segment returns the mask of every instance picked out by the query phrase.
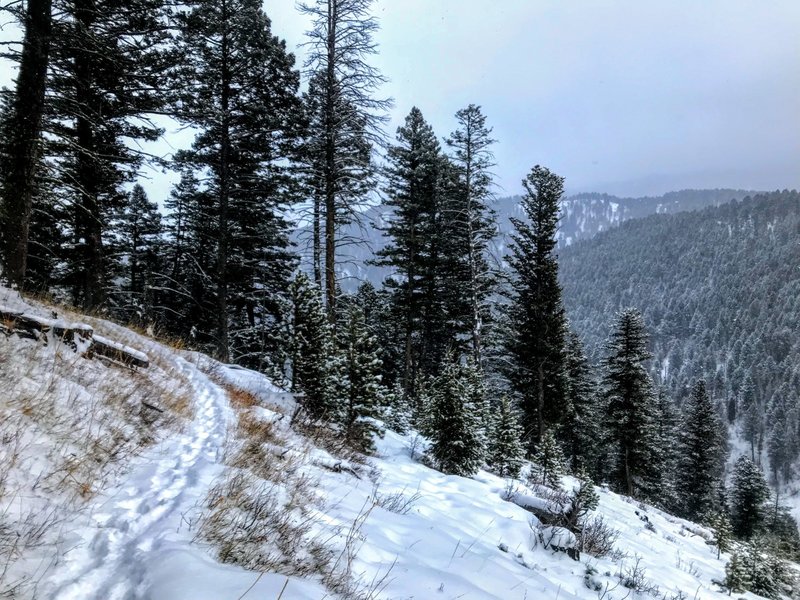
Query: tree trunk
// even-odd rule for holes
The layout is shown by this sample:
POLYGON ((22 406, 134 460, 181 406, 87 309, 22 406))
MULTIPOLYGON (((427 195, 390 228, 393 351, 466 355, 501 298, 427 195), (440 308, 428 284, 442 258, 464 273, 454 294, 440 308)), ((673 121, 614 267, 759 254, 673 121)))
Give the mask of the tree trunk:
POLYGON ((335 244, 336 188, 337 175, 336 170, 335 100, 334 96, 337 88, 335 67, 336 61, 336 31, 337 19, 336 0, 328 0, 328 20, 325 112, 326 130, 325 155, 325 280, 327 316, 331 324, 335 327, 336 319, 335 244))
POLYGON ((313 205, 313 262, 314 280, 320 291, 323 289, 322 277, 321 236, 321 202, 320 193, 317 187, 314 192, 313 205))
MULTIPOLYGON (((228 318, 228 287, 227 272, 229 229, 228 220, 229 198, 229 154, 230 138, 229 107, 231 91, 231 75, 228 63, 228 41, 227 22, 223 28, 220 50, 222 60, 221 69, 221 128, 219 178, 219 197, 217 267, 217 358, 225 363, 229 360, 228 318)), ((227 12, 227 2, 222 1, 223 18, 227 20, 230 16, 227 12)))
POLYGON ((23 289, 27 258, 27 248, 36 168, 39 157, 39 144, 41 132, 52 25, 52 0, 28 0, 25 21, 25 33, 9 129, 7 147, 8 156, 4 171, 3 203, 0 218, 4 231, 1 237, 3 244, 2 252, 5 277, 19 288, 23 289))
MULTIPOLYGON (((76 233, 83 250, 80 271, 78 295, 82 307, 88 311, 102 305, 104 293, 103 247, 102 243, 103 221, 99 199, 97 162, 98 154, 93 117, 100 114, 93 102, 94 75, 92 50, 88 48, 79 48, 75 57, 76 89, 76 101, 80 112, 76 120, 77 152, 77 187, 79 196, 76 215, 76 233)), ((97 19, 97 12, 91 0, 80 0, 76 5, 76 16, 88 44, 89 32, 97 19)))

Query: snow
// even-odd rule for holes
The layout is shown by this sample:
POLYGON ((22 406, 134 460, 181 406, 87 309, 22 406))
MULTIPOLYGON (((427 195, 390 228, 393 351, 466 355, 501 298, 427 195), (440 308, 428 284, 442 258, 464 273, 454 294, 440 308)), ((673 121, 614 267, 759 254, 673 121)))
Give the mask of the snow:
MULTIPOLYGON (((60 382, 49 402, 66 405, 71 394, 89 400, 88 381, 104 380, 111 385, 148 380, 166 388, 178 382, 191 399, 191 409, 183 424, 161 431, 156 442, 131 457, 109 485, 87 500, 80 511, 63 512, 57 541, 17 565, 29 569, 50 559, 36 590, 36 597, 59 599, 125 599, 216 600, 245 597, 314 600, 335 597, 313 573, 304 579, 273 572, 259 573, 217 561, 217 549, 198 539, 197 528, 210 489, 234 469, 225 459, 227 447, 237 434, 236 420, 243 417, 229 403, 226 387, 246 391, 259 400, 251 415, 275 427, 275 438, 263 444, 268 456, 280 457, 296 471, 280 485, 290 485, 292 475, 311 484, 320 504, 309 508, 315 534, 339 551, 353 550, 350 572, 362 591, 373 590, 374 598, 397 599, 461 598, 514 600, 537 599, 597 599, 598 593, 585 582, 611 590, 605 599, 635 598, 619 584, 620 576, 637 564, 667 598, 679 592, 700 600, 726 597, 713 582, 724 577, 725 554, 718 560, 708 530, 598 487, 599 505, 590 518, 600 515, 619 532, 615 555, 597 558, 584 553, 578 562, 549 546, 575 547, 575 535, 558 527, 543 527, 527 507, 553 512, 554 505, 521 481, 508 481, 481 470, 473 479, 447 475, 431 469, 419 459, 420 440, 414 433, 404 436, 388 431, 376 441, 376 454, 363 465, 332 454, 297 432, 290 424, 296 405, 291 395, 257 372, 218 363, 198 353, 179 352, 103 320, 87 319, 92 326, 113 341, 152 358, 152 368, 138 373, 71 356, 65 348, 38 345, 32 340, 5 339, 8 353, 0 370, 16 371, 32 360, 68 361, 77 383, 60 382)), ((25 477, 48 469, 50 440, 34 429, 26 434, 25 477)), ((48 362, 42 368, 23 372, 15 393, 38 389, 36 382, 47 379, 48 362)), ((45 313, 45 307, 32 306, 0 288, 0 302, 17 310, 45 313)), ((20 501, 0 505, 7 515, 21 517, 20 501)), ((570 491, 576 482, 566 476, 563 487, 570 491)), ((123 423, 126 436, 136 431, 123 423)))
POLYGON ((137 360, 146 363, 150 362, 146 354, 126 345, 118 343, 102 336, 94 334, 93 339, 102 344, 112 348, 124 354, 128 354, 137 360))

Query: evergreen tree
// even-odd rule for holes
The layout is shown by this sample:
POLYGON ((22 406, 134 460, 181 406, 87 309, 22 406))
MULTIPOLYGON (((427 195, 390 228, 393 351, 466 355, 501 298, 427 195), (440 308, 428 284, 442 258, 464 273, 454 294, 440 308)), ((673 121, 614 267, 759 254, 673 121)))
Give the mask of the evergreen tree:
POLYGON ((664 389, 660 388, 656 395, 655 415, 656 427, 656 442, 652 451, 654 469, 650 469, 651 492, 649 496, 659 506, 679 511, 678 494, 676 490, 676 481, 678 462, 678 451, 676 441, 679 436, 679 420, 674 401, 667 395, 664 389))
POLYGON ((515 412, 508 397, 503 397, 500 402, 493 417, 493 423, 489 433, 487 447, 487 464, 493 472, 502 477, 509 477, 514 478, 518 476, 523 463, 525 452, 521 442, 522 430, 515 412))
POLYGON ((176 75, 180 92, 178 118, 198 131, 191 149, 178 156, 181 163, 207 175, 205 190, 213 199, 215 264, 213 270, 215 321, 205 325, 214 339, 217 357, 258 361, 258 354, 269 329, 274 327, 280 311, 279 298, 288 285, 294 262, 288 248, 288 224, 283 215, 284 206, 297 200, 298 191, 286 162, 296 158, 301 114, 298 95, 299 75, 294 69, 294 57, 286 51, 286 44, 272 35, 271 24, 257 0, 195 0, 180 16, 178 45, 182 60, 176 75))
POLYGON ((355 304, 350 309, 347 327, 344 333, 342 343, 346 364, 346 388, 344 418, 345 435, 350 443, 364 451, 371 451, 373 447, 372 436, 380 430, 375 421, 378 415, 379 406, 383 402, 386 392, 381 382, 380 370, 381 364, 375 338, 367 331, 363 311, 355 304))
POLYGON ((579 484, 577 488, 574 488, 570 496, 569 503, 564 513, 564 524, 570 531, 577 532, 582 530, 583 523, 587 514, 597 508, 599 504, 599 496, 595 490, 593 481, 584 473, 578 473, 579 484))
MULTIPOLYGON (((314 85, 309 87, 316 141, 309 146, 310 160, 316 169, 314 203, 319 203, 324 216, 325 294, 328 317, 332 324, 336 322, 336 271, 337 225, 342 214, 352 213, 355 201, 360 200, 357 186, 353 187, 352 182, 370 178, 370 147, 383 142, 381 124, 386 120, 385 112, 391 105, 391 100, 375 98, 376 91, 385 80, 376 68, 367 63, 368 56, 377 53, 373 37, 378 28, 377 18, 370 13, 373 0, 310 0, 299 5, 300 11, 312 18, 312 27, 308 32, 308 56, 305 67, 314 85)), ((315 227, 315 254, 318 250, 321 227, 315 227)), ((314 221, 319 223, 319 209, 314 214, 314 221)), ((319 257, 315 255, 315 263, 319 265, 319 257)))
POLYGON ((333 367, 333 352, 330 328, 324 310, 318 288, 311 283, 305 274, 299 273, 290 286, 290 295, 292 300, 291 333, 291 388, 296 393, 301 393, 301 403, 308 415, 315 420, 325 419, 334 420, 337 416, 337 408, 333 391, 332 371, 333 367))
POLYGON ((729 552, 732 547, 733 532, 729 517, 725 512, 720 511, 713 514, 709 521, 710 526, 714 532, 714 544, 717 548, 717 558, 719 559, 722 552, 729 552))
POLYGON ((411 410, 401 383, 398 381, 388 397, 388 405, 385 410, 384 418, 389 428, 403 435, 409 432, 411 425, 411 410))
POLYGON ((651 357, 647 347, 648 338, 641 315, 634 309, 628 309, 619 315, 616 328, 608 344, 608 356, 605 362, 606 372, 604 379, 605 396, 608 404, 607 415, 607 427, 613 444, 614 462, 612 481, 616 487, 632 497, 645 491, 642 484, 660 465, 652 463, 652 451, 659 448, 658 432, 655 421, 654 398, 651 380, 644 364, 651 357))
POLYGON ((563 179, 543 167, 535 166, 523 182, 525 193, 522 199, 522 208, 528 220, 511 219, 516 232, 512 237, 512 254, 509 261, 514 274, 512 303, 510 309, 510 337, 507 344, 510 366, 507 375, 512 388, 518 397, 524 417, 525 434, 530 450, 534 449, 547 427, 559 424, 565 416, 567 387, 565 349, 565 316, 561 298, 561 287, 558 281, 558 265, 555 251, 559 212, 559 202, 563 194, 563 179))
POLYGON ((580 338, 574 332, 570 332, 567 337, 566 353, 568 386, 567 400, 568 406, 561 429, 561 437, 564 441, 570 473, 576 474, 584 469, 598 476, 602 442, 602 433, 600 421, 601 414, 596 387, 580 338))
POLYGON ((112 293, 113 311, 116 316, 126 322, 152 323, 155 319, 154 294, 155 281, 161 268, 159 257, 162 231, 161 218, 157 204, 149 201, 143 188, 137 184, 127 196, 120 212, 109 224, 110 233, 109 251, 110 259, 116 263, 117 282, 112 293))
POLYGON ((720 421, 715 407, 708 395, 704 380, 699 380, 694 385, 690 396, 684 408, 683 422, 680 430, 679 445, 678 471, 676 481, 682 512, 686 517, 695 520, 702 520, 708 517, 714 507, 719 482, 722 476, 725 457, 720 436, 720 421))
POLYGON ((442 217, 445 200, 442 185, 443 160, 440 147, 432 128, 425 121, 420 110, 414 106, 397 133, 397 144, 389 148, 386 196, 386 204, 393 209, 383 233, 391 239, 378 254, 377 264, 393 268, 396 274, 384 283, 392 294, 393 310, 402 333, 403 355, 402 379, 407 396, 416 397, 415 383, 423 376, 435 373, 453 339, 453 334, 447 323, 447 300, 455 291, 447 285, 448 262, 442 247, 448 239, 442 217))
POLYGON ((565 472, 565 459, 562 451, 551 429, 547 430, 542 437, 532 458, 531 481, 538 484, 545 485, 555 489, 559 489, 561 485, 561 479, 565 472))
POLYGON ((40 141, 45 105, 46 78, 49 61, 52 32, 52 0, 28 0, 22 21, 24 32, 21 52, 18 57, 19 68, 13 97, 0 125, 3 134, 0 149, 0 262, 3 278, 22 290, 25 282, 28 250, 28 238, 37 186, 36 177, 40 164, 40 141))
POLYGON ((742 558, 738 552, 734 552, 731 556, 730 560, 725 567, 725 575, 724 586, 731 592, 740 593, 746 591, 748 583, 748 574, 742 558))
POLYGON ((741 456, 736 462, 732 476, 730 493, 732 525, 735 533, 741 538, 750 539, 762 526, 764 522, 764 504, 769 496, 769 488, 760 469, 747 456, 741 456))
POLYGON ((782 596, 780 592, 780 580, 783 573, 784 567, 780 559, 765 553, 761 543, 751 541, 744 545, 744 551, 741 557, 744 573, 744 588, 757 595, 776 600, 780 600, 782 596))
POLYGON ((213 322, 214 300, 212 274, 214 269, 215 251, 215 224, 214 200, 211 194, 201 188, 198 180, 192 169, 183 169, 179 182, 174 187, 165 203, 166 208, 164 261, 160 281, 165 324, 172 333, 192 341, 195 347, 213 350, 213 339, 203 324, 213 322))
POLYGON ((440 374, 432 381, 429 389, 430 401, 427 419, 431 438, 430 455, 437 468, 446 473, 464 476, 473 476, 483 464, 484 450, 480 428, 480 419, 478 409, 469 402, 470 391, 467 378, 463 368, 449 357, 442 366, 440 374))
POLYGON ((748 374, 742 385, 740 401, 739 402, 739 411, 742 421, 742 432, 744 439, 751 445, 751 460, 757 464, 760 464, 760 453, 757 454, 756 450, 760 443, 760 439, 763 434, 763 411, 757 398, 755 386, 752 376, 748 374))
POLYGON ((451 159, 454 167, 455 189, 445 217, 458 241, 460 290, 466 291, 463 308, 453 315, 454 319, 471 339, 473 360, 482 367, 482 341, 484 325, 489 315, 488 298, 492 291, 494 282, 487 259, 487 247, 495 233, 496 221, 494 211, 488 206, 491 196, 493 157, 491 147, 495 141, 491 137, 491 128, 486 127, 486 119, 479 106, 472 104, 456 113, 457 128, 445 142, 453 152, 451 159))
POLYGON ((109 221, 120 209, 126 198, 125 186, 136 178, 146 154, 140 149, 142 141, 155 141, 162 133, 149 116, 165 110, 164 70, 165 12, 163 0, 133 0, 122 3, 112 0, 56 0, 48 84, 45 153, 57 177, 56 187, 61 201, 70 205, 68 228, 69 243, 64 284, 71 289, 72 302, 87 310, 102 307, 113 276, 114 265, 107 255, 109 221))

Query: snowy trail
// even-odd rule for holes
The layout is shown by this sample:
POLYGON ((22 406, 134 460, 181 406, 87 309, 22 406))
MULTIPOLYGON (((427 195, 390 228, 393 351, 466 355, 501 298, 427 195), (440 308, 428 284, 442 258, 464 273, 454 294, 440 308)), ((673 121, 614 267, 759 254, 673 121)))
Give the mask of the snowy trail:
POLYGON ((206 476, 220 457, 225 435, 228 410, 226 394, 194 365, 183 358, 174 356, 175 364, 194 389, 196 417, 185 433, 166 440, 137 459, 134 468, 122 484, 95 504, 90 526, 79 532, 78 547, 70 551, 46 583, 43 596, 59 600, 143 600, 148 598, 146 563, 147 555, 158 546, 165 536, 176 531, 181 525, 182 513, 204 497, 206 476))

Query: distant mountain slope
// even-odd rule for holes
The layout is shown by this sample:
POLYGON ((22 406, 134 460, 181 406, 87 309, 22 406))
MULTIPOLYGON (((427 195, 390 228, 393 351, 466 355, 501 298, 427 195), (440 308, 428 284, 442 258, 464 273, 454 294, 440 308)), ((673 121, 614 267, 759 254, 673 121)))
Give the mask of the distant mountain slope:
MULTIPOLYGON (((754 192, 731 189, 713 189, 709 190, 683 190, 656 197, 622 198, 606 194, 586 193, 567 197, 562 204, 562 218, 558 235, 560 245, 567 246, 577 241, 590 238, 598 233, 618 226, 625 221, 658 213, 669 214, 719 205, 734 199, 741 199, 754 192)), ((390 215, 389 210, 381 205, 364 210, 360 223, 346 225, 342 231, 343 242, 339 251, 342 260, 340 270, 344 289, 355 288, 359 281, 368 280, 378 284, 390 273, 387 269, 367 264, 375 252, 384 247, 386 242, 380 230, 390 215)), ((498 235, 494 241, 492 253, 498 266, 507 252, 508 235, 512 230, 511 217, 522 216, 519 206, 520 196, 499 198, 494 206, 497 213, 498 235)), ((301 227, 295 232, 294 239, 304 259, 304 264, 309 267, 311 238, 309 227, 301 227)))
POLYGON ((800 339, 797 328, 800 321, 800 193, 784 191, 761 195, 697 212, 662 215, 628 221, 618 228, 563 249, 559 256, 565 302, 573 327, 584 337, 591 352, 599 358, 616 312, 625 306, 639 307, 652 334, 655 370, 673 394, 680 396, 693 377, 707 376, 717 398, 736 393, 748 372, 754 377, 759 400, 765 408, 778 398, 797 403, 800 392, 800 339))

